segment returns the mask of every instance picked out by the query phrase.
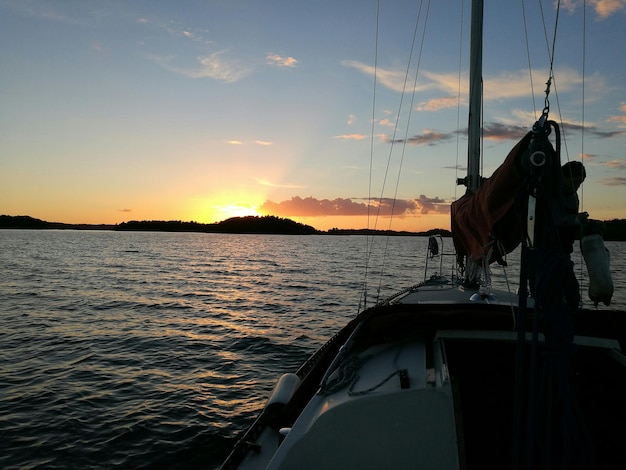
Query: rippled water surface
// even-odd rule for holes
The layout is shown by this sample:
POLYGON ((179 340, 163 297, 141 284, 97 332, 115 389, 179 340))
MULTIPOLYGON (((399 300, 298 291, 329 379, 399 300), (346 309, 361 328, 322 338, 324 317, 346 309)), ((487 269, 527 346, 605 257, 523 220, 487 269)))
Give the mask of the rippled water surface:
MULTIPOLYGON (((149 468, 214 468, 223 460, 238 432, 249 424, 261 407, 278 374, 295 369, 357 312, 365 269, 366 237, 225 235, 190 233, 152 233, 0 230, 0 464, 0 468, 149 468)), ((377 237, 369 266, 369 302, 423 279, 426 239, 411 237, 377 237), (380 274, 381 263, 390 274, 380 274)), ((610 243, 616 292, 612 307, 626 310, 626 244, 610 243)), ((503 286, 506 278, 515 281, 515 254, 507 275, 494 269, 494 284, 503 286)))

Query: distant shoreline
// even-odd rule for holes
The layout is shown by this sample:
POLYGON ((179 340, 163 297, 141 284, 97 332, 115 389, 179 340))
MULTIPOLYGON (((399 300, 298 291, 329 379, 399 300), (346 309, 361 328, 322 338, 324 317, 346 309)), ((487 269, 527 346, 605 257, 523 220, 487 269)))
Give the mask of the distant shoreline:
POLYGON ((321 235, 381 235, 404 236, 428 236, 436 234, 446 237, 451 236, 450 231, 443 229, 435 229, 424 232, 397 231, 364 229, 342 229, 334 228, 327 231, 320 231, 310 226, 299 223, 292 220, 273 216, 260 216, 234 217, 217 223, 205 224, 194 222, 172 221, 131 221, 118 224, 71 224, 56 222, 48 222, 28 216, 16 216, 0 215, 0 229, 57 230, 89 230, 124 231, 179 232, 249 234, 321 235))
MULTIPOLYGON (((177 232, 248 234, 316 235, 364 235, 421 236, 440 235, 444 237, 451 237, 451 231, 444 229, 436 229, 420 232, 362 229, 342 229, 334 228, 327 231, 320 231, 311 226, 299 223, 289 219, 272 216, 257 216, 235 217, 214 224, 206 224, 194 222, 174 221, 131 221, 118 224, 71 224, 45 221, 28 216, 16 216, 0 215, 0 229, 59 230, 89 230, 122 231, 177 232)), ((616 219, 603 222, 605 230, 604 237, 605 241, 626 241, 626 219, 616 219)))

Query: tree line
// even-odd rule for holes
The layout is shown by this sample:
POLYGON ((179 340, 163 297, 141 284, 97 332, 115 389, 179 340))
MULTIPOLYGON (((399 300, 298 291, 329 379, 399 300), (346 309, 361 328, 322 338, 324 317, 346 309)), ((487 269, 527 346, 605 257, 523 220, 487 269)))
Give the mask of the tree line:
MULTIPOLYGON (((269 234, 309 235, 314 234, 345 235, 412 235, 427 236, 432 234, 451 235, 449 231, 441 229, 434 229, 426 232, 382 231, 367 229, 343 229, 333 228, 326 232, 317 230, 311 226, 296 222, 290 219, 273 216, 257 216, 233 217, 217 223, 207 224, 190 221, 159 221, 155 220, 123 222, 115 225, 68 224, 53 222, 48 222, 28 216, 16 216, 0 215, 0 229, 58 229, 91 230, 146 231, 183 232, 269 234)), ((626 241, 626 219, 614 219, 602 222, 604 239, 608 241, 626 241)))

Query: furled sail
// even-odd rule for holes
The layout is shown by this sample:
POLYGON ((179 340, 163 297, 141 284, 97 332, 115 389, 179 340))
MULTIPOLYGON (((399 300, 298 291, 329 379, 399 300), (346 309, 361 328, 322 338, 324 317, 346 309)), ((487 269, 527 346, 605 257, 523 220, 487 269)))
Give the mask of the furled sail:
POLYGON ((451 205, 451 225, 454 243, 458 255, 468 256, 472 261, 480 263, 486 260, 490 263, 512 251, 520 244, 522 231, 519 215, 515 213, 514 207, 517 195, 524 185, 527 175, 522 160, 530 145, 534 132, 528 132, 509 153, 502 165, 473 193, 469 191, 451 205))

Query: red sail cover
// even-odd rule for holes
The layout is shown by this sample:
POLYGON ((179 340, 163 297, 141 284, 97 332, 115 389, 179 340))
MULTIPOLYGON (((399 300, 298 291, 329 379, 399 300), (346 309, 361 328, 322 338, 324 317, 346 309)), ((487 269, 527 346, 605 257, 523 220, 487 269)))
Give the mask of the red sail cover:
POLYGON ((528 133, 510 152, 500 167, 480 187, 474 194, 466 194, 453 203, 451 207, 451 226, 455 247, 458 255, 468 255, 474 262, 483 262, 489 255, 489 263, 495 261, 499 256, 512 251, 518 246, 521 240, 521 226, 518 218, 512 209, 518 192, 523 187, 526 175, 522 170, 521 157, 528 147, 532 133, 528 133), (498 252, 498 247, 493 245, 497 241, 502 248, 502 252, 498 252), (495 248, 490 256, 491 247, 495 248))

